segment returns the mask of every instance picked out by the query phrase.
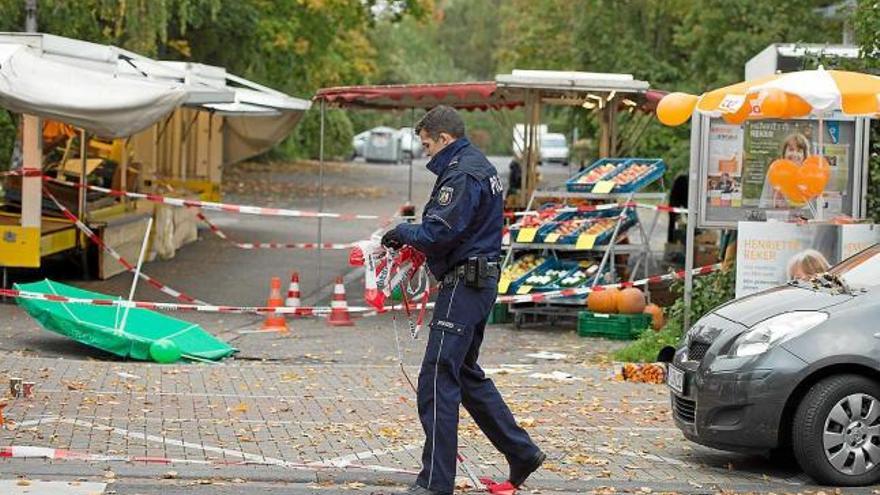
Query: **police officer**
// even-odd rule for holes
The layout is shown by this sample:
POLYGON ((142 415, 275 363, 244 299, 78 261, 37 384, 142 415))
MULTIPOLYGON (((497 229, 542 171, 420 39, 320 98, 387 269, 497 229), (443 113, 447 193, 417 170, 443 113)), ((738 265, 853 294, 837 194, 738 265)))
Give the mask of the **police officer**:
POLYGON ((532 441, 526 431, 519 426, 491 379, 487 378, 477 362, 487 320, 495 300, 500 269, 499 264, 503 220, 501 183, 496 171, 483 154, 466 139, 464 122, 454 109, 439 105, 428 112, 415 128, 430 159, 426 167, 438 176, 423 212, 421 224, 400 224, 383 236, 381 244, 394 250, 409 244, 425 254, 430 271, 441 283, 418 381, 418 411, 426 437, 422 455, 422 469, 415 483, 406 493, 424 495, 452 493, 456 471, 457 435, 459 404, 463 405, 495 447, 506 456, 510 469, 509 482, 518 487, 542 464, 546 456, 532 441))

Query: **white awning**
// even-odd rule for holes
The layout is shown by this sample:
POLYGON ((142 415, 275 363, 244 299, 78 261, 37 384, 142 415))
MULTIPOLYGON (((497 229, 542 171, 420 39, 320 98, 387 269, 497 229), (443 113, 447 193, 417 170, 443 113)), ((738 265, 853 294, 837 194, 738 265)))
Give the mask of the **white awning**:
POLYGON ((225 117, 223 129, 224 145, 223 164, 235 163, 260 154, 266 151, 288 136, 311 105, 310 101, 293 97, 281 92, 227 72, 224 68, 189 62, 161 61, 165 66, 185 72, 187 81, 198 81, 205 84, 226 88, 234 93, 234 101, 227 103, 206 103, 198 106, 209 111, 215 112, 225 117))
POLYGON ((188 82, 183 72, 150 59, 116 47, 38 33, 0 33, 0 106, 15 112, 26 113, 57 120, 76 126, 103 137, 120 137, 132 135, 148 127, 182 104, 222 103, 234 101, 234 92, 224 87, 218 87, 198 81, 188 82))

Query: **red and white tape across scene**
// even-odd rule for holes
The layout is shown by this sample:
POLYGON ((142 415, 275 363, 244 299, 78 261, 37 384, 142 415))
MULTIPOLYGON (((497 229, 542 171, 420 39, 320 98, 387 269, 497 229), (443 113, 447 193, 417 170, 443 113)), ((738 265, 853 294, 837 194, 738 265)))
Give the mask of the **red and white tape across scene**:
MULTIPOLYGON (((375 215, 349 214, 275 208, 212 202, 171 197, 154 194, 133 192, 113 189, 90 185, 83 185, 47 176, 42 178, 50 182, 76 188, 84 188, 117 197, 125 196, 129 198, 146 200, 151 202, 180 207, 198 208, 207 210, 267 216, 297 217, 304 218, 328 218, 346 220, 384 220, 392 217, 375 215)), ((395 217, 405 219, 408 217, 395 217)))
MULTIPOLYGON (((303 312, 310 312, 316 314, 328 314, 332 307, 259 307, 227 306, 171 303, 119 300, 75 298, 43 293, 10 289, 0 289, 0 296, 27 299, 34 299, 62 303, 137 308, 168 311, 187 311, 211 313, 234 313, 279 314, 303 317, 303 312)), ((549 300, 583 295, 612 288, 624 288, 645 285, 666 280, 679 279, 685 277, 685 269, 668 274, 658 275, 635 281, 591 287, 581 287, 541 293, 505 296, 499 296, 496 302, 509 303, 543 302, 549 300)), ((385 306, 381 312, 371 307, 349 307, 348 311, 353 313, 378 314, 400 306, 385 306)), ((722 269, 722 263, 692 269, 692 275, 708 274, 722 269)), ((420 294, 411 297, 413 301, 419 298, 420 294)), ((433 307, 433 303, 428 303, 425 307, 433 307)))
MULTIPOLYGON (((53 201, 60 210, 64 216, 74 223, 76 227, 105 252, 115 259, 119 263, 129 271, 133 273, 136 272, 135 266, 122 257, 116 250, 105 244, 101 238, 95 233, 77 217, 58 201, 56 197, 46 188, 44 188, 44 194, 53 201)), ((154 278, 142 272, 139 272, 139 277, 150 285, 168 295, 186 303, 195 303, 205 305, 206 303, 174 289, 160 282, 154 278)))
POLYGON ((353 248, 356 243, 252 243, 243 243, 232 239, 224 232, 207 218, 203 213, 199 211, 196 216, 207 225, 211 231, 220 238, 229 242, 241 249, 313 249, 336 250, 344 250, 353 248))
MULTIPOLYGON (((549 208, 554 214, 573 212, 587 212, 608 210, 626 207, 631 208, 647 209, 656 211, 685 214, 688 214, 688 208, 676 207, 668 205, 654 205, 629 201, 627 202, 609 203, 593 205, 583 205, 567 207, 549 208)), ((543 210, 526 210, 528 211, 514 212, 511 216, 517 217, 528 216, 537 216, 543 213, 543 210)))

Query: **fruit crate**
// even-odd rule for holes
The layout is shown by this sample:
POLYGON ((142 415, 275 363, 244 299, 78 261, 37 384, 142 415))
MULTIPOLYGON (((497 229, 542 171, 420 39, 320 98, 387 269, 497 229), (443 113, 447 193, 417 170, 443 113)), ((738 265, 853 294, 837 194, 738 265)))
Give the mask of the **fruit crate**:
POLYGON ((526 257, 530 257, 534 259, 528 263, 535 263, 515 278, 510 278, 509 274, 506 270, 503 272, 499 281, 498 294, 514 294, 519 285, 533 272, 547 261, 546 257, 529 254, 525 254, 514 261, 509 268, 515 265, 522 263, 526 257))
POLYGON ((487 324, 504 324, 513 322, 513 316, 509 310, 509 305, 505 303, 495 303, 492 310, 489 315, 487 324))
POLYGON ((615 172, 618 166, 627 162, 629 158, 602 158, 592 164, 584 170, 573 177, 566 182, 566 189, 570 192, 582 192, 587 193, 592 192, 593 188, 598 181, 603 180, 615 172), (608 164, 614 167, 606 172, 589 179, 588 181, 583 181, 583 177, 588 177, 596 171, 604 167, 607 168, 608 164))
POLYGON ((578 334, 583 337, 601 337, 616 340, 633 340, 637 338, 650 326, 651 316, 643 313, 635 314, 609 314, 595 313, 588 311, 579 311, 578 316, 578 334))
POLYGON ((643 166, 647 167, 644 171, 633 178, 620 184, 616 184, 611 192, 616 193, 626 193, 641 190, 649 184, 661 178, 666 170, 666 166, 662 159, 654 158, 633 158, 620 165, 610 174, 603 177, 603 180, 613 181, 622 174, 625 174, 634 167, 639 166, 643 166))
MULTIPOLYGON (((616 220, 621 212, 620 208, 610 209, 591 212, 565 212, 556 217, 553 222, 547 224, 540 229, 535 237, 545 243, 550 243, 548 236, 558 227, 561 222, 575 218, 583 218, 592 219, 599 218, 616 220)), ((552 243, 561 244, 576 244, 580 235, 590 228, 594 222, 587 222, 574 232, 557 238, 552 243)), ((637 222, 637 216, 631 207, 627 212, 618 233, 619 237, 637 222)), ((596 238, 594 242, 595 246, 603 245, 609 243, 614 230, 614 223, 610 223, 610 227, 601 232, 596 238)))
POLYGON ((542 291, 551 290, 550 287, 565 274, 563 273, 545 283, 536 283, 532 284, 528 283, 530 278, 537 275, 543 275, 552 270, 558 270, 566 272, 570 271, 573 264, 572 262, 564 262, 554 258, 548 258, 541 264, 512 283, 511 284, 508 293, 519 295, 527 294, 536 291, 542 291))

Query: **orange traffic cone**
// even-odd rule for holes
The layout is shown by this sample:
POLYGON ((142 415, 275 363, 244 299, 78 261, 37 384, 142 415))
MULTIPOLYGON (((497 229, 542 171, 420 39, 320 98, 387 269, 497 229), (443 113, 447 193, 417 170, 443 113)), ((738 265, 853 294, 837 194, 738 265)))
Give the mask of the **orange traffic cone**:
POLYGON ((331 302, 331 312, 327 322, 333 326, 353 326, 354 324, 350 317, 346 300, 344 287, 342 277, 337 277, 333 295, 331 302))
POLYGON ((285 305, 290 308, 297 308, 297 310, 294 314, 303 316, 312 314, 311 309, 301 309, 301 296, 299 284, 299 277, 298 272, 293 271, 287 294, 285 305))
MULTIPOLYGON (((271 313, 267 315, 261 329, 263 331, 275 331, 284 333, 289 332, 286 320, 283 315, 275 313, 271 313)), ((268 299, 267 306, 271 308, 284 307, 284 301, 281 295, 281 282, 279 277, 272 277, 271 282, 271 291, 268 299)))

